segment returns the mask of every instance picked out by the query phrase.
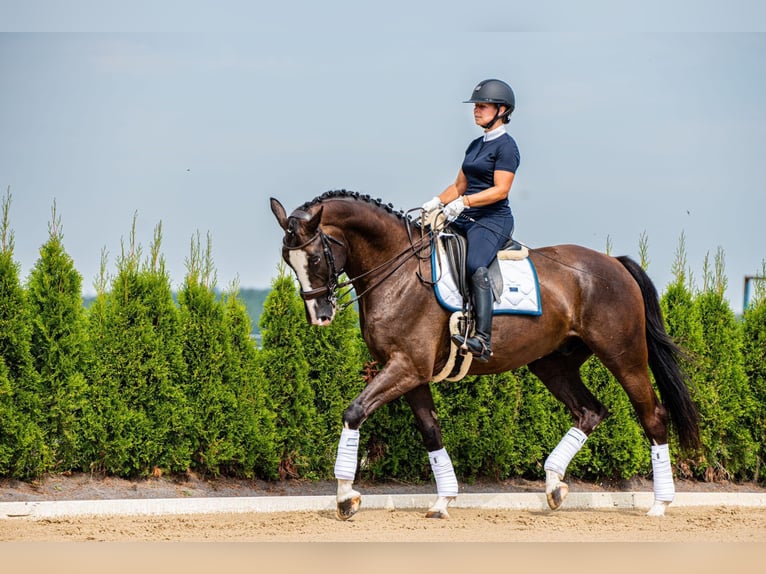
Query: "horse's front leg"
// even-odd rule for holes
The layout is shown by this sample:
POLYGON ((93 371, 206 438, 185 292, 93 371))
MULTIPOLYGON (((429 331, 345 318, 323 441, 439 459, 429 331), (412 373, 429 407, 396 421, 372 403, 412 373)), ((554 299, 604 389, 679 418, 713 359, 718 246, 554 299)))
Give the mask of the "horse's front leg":
POLYGON ((340 520, 348 520, 358 511, 361 505, 361 494, 353 488, 353 481, 356 473, 358 456, 359 430, 344 427, 341 433, 338 448, 334 472, 338 483, 336 501, 337 505, 336 514, 340 520))
POLYGON ((413 412, 416 425, 422 436, 424 444, 428 452, 429 460, 437 485, 437 501, 427 510, 426 518, 449 518, 447 507, 456 497, 458 493, 458 483, 451 460, 446 450, 443 446, 441 430, 436 415, 435 406, 429 384, 424 384, 408 392, 405 397, 413 412))
POLYGON ((367 385, 346 410, 343 415, 343 428, 339 442, 335 466, 335 476, 338 481, 336 514, 339 519, 348 521, 361 507, 361 494, 352 487, 356 473, 358 460, 358 450, 360 439, 359 429, 363 422, 379 407, 399 397, 423 383, 418 377, 417 371, 409 357, 401 355, 389 358, 385 366, 367 385))

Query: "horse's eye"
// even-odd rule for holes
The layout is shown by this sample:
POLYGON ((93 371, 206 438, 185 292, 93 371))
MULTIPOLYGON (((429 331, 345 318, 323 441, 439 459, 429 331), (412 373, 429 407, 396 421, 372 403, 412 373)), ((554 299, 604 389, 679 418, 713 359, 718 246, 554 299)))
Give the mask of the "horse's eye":
POLYGON ((309 261, 312 266, 317 266, 320 262, 321 258, 317 255, 312 255, 311 257, 310 255, 309 261))

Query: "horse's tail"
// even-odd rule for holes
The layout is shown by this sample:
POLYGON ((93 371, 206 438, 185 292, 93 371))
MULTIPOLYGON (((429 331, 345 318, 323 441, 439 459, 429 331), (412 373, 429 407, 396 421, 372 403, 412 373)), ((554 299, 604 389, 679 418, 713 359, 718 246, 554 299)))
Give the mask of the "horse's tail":
POLYGON ((639 286, 643 296, 646 320, 646 335, 650 367, 660 392, 661 399, 668 411, 682 447, 688 449, 698 448, 700 444, 698 422, 699 418, 696 406, 692 400, 687 386, 688 378, 681 368, 678 359, 684 354, 682 350, 667 333, 664 324, 657 291, 651 280, 641 266, 627 256, 622 256, 617 258, 632 276, 639 286))

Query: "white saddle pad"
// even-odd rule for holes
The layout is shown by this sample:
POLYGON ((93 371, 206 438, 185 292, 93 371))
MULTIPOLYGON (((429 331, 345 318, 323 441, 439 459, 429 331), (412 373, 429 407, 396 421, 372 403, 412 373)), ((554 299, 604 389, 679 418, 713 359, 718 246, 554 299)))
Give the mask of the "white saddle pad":
MULTIPOLYGON (((519 261, 507 260, 499 260, 503 278, 503 286, 502 295, 499 301, 495 301, 493 314, 513 314, 542 315, 540 300, 539 285, 534 264, 527 258, 519 261)), ((446 262, 445 256, 437 257, 436 250, 432 250, 432 281, 436 282, 434 289, 438 300, 443 307, 451 311, 457 311, 462 309, 462 297, 459 292, 450 267, 446 262), (438 265, 441 260, 443 266, 438 265)), ((441 250, 441 241, 437 241, 438 245, 441 250)))

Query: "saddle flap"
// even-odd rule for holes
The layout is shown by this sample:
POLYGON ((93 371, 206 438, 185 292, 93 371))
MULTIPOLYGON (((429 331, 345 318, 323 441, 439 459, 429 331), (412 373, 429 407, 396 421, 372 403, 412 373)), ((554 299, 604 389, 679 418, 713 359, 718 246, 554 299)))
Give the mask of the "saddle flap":
POLYGON ((465 300, 470 296, 465 273, 467 246, 467 241, 462 235, 450 233, 442 233, 440 236, 447 262, 457 286, 459 292, 465 300))
POLYGON ((497 302, 501 300, 504 286, 504 282, 498 258, 496 256, 488 268, 488 272, 490 283, 492 289, 494 301, 497 302))
MULTIPOLYGON (((442 233, 440 236, 446 258, 459 292, 465 301, 470 297, 470 291, 466 274, 466 266, 467 240, 463 235, 451 233, 442 233)), ((488 268, 490 283, 495 301, 500 301, 503 290, 503 278, 498 259, 496 256, 491 263, 488 268)))

